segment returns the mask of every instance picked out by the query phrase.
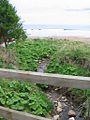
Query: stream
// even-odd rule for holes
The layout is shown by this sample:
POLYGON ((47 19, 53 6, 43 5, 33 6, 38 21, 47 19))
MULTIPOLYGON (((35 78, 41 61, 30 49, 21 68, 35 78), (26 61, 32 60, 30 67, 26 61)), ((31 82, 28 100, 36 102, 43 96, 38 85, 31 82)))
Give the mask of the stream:
MULTIPOLYGON (((51 115, 53 119, 54 120, 67 120, 69 119, 68 114, 69 110, 73 110, 76 114, 77 118, 74 119, 77 120, 85 120, 85 119, 80 117, 79 115, 80 109, 78 112, 77 110, 78 106, 75 105, 72 101, 70 97, 68 97, 68 93, 70 88, 58 87, 48 86, 48 89, 44 90, 43 90, 51 101, 53 102, 55 107, 54 108, 54 109, 51 114, 51 115)), ((38 65, 37 72, 41 72, 44 73, 46 68, 49 63, 49 60, 48 59, 44 59, 40 61, 39 60, 38 65)))

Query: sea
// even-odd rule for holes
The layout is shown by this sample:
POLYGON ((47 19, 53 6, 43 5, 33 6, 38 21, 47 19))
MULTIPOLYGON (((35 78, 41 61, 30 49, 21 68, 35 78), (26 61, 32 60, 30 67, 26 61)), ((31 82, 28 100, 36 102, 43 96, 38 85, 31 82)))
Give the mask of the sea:
POLYGON ((48 25, 34 24, 24 24, 24 29, 29 37, 79 37, 90 38, 90 25, 48 25))

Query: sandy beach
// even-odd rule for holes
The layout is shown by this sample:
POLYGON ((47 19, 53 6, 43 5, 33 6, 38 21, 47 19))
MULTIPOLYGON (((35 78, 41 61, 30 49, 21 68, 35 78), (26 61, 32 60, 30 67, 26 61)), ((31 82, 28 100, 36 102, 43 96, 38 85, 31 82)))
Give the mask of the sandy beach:
POLYGON ((72 36, 74 37, 70 36, 58 36, 46 37, 32 36, 31 36, 28 38, 34 39, 38 38, 41 39, 45 39, 58 40, 66 40, 75 41, 79 41, 84 42, 90 44, 90 38, 88 37, 82 37, 76 36, 78 37, 74 36, 76 37, 72 36))

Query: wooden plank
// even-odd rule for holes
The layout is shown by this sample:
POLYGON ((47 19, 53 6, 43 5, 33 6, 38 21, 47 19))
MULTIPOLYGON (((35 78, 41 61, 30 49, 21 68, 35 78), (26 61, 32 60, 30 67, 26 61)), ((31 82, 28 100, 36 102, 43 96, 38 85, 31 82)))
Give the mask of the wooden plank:
POLYGON ((1 116, 8 120, 52 120, 47 118, 46 118, 34 115, 28 113, 22 112, 17 111, 6 108, 0 106, 0 116, 1 116))
POLYGON ((90 77, 73 76, 67 75, 53 74, 43 73, 33 72, 29 72, 17 70, 4 69, 0 69, 0 78, 4 78, 18 80, 23 81, 27 80, 27 81, 35 83, 46 84, 56 86, 69 87, 74 88, 89 89, 90 89, 90 77))

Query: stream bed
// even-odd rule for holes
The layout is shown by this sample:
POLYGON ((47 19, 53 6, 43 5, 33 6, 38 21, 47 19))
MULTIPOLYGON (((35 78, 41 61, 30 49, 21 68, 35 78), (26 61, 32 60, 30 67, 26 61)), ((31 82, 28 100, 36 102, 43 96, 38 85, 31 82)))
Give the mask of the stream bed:
MULTIPOLYGON (((70 88, 58 87, 48 86, 48 89, 43 90, 46 94, 50 100, 51 100, 54 105, 54 109, 51 113, 51 115, 53 119, 54 120, 67 120, 69 119, 68 114, 69 111, 72 110, 74 111, 76 115, 75 120, 85 120, 85 118, 82 118, 80 115, 80 110, 78 108, 79 106, 74 103, 72 99, 73 98, 68 97, 68 92, 70 95, 69 91, 71 90, 70 88)), ((37 72, 41 72, 44 73, 46 68, 49 63, 49 59, 44 59, 39 61, 38 60, 38 65, 37 72)), ((78 99, 77 97, 76 99, 78 99)))

